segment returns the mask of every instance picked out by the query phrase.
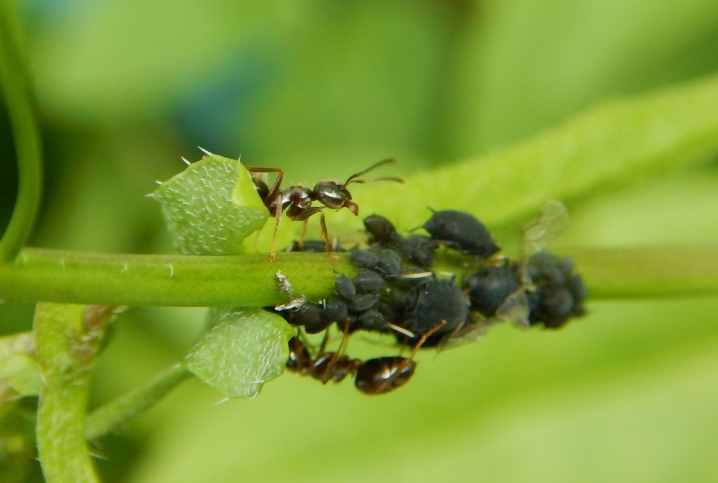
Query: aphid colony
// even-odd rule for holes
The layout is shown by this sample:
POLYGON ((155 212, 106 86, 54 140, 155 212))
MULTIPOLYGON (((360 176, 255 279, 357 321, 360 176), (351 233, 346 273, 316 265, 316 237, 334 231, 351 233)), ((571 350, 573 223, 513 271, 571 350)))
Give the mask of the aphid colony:
MULTIPOLYGON (((428 235, 418 234, 402 237, 389 220, 377 215, 366 217, 364 224, 369 236, 367 249, 353 249, 348 255, 360 271, 352 278, 340 274, 336 280, 334 294, 319 302, 300 301, 271 308, 298 328, 298 335, 291 339, 287 369, 327 382, 338 382, 353 374, 356 388, 367 394, 383 394, 405 384, 415 372, 414 356, 421 347, 449 347, 477 339, 494 325, 509 320, 520 326, 562 327, 571 317, 583 315, 586 292, 580 276, 573 273, 573 261, 541 251, 565 225, 565 208, 559 202, 548 202, 542 215, 524 229, 524 252, 521 260, 513 261, 496 255, 500 249, 486 227, 472 215, 459 211, 437 211, 422 225, 428 235), (392 334, 398 345, 409 347, 412 351, 407 357, 394 355, 365 360, 355 359, 343 353, 348 337, 358 331, 392 334), (446 253, 447 248, 465 255, 464 272, 458 281, 455 275, 432 271, 435 257, 446 253), (336 351, 327 351, 329 331, 333 323, 343 335, 336 351), (317 334, 323 331, 325 335, 319 347, 313 349, 302 333, 317 334)), ((325 243, 306 241, 302 250, 325 250, 325 243)), ((335 244, 333 251, 345 251, 335 244)), ((296 251, 300 248, 295 243, 290 249, 296 251)))

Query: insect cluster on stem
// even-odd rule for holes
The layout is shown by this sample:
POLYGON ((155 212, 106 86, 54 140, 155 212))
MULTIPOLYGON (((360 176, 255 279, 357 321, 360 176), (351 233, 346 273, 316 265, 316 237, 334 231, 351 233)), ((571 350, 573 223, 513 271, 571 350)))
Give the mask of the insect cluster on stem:
POLYGON ((277 168, 255 167, 247 167, 248 172, 253 173, 252 179, 259 195, 271 216, 275 217, 275 224, 270 257, 273 261, 276 257, 276 236, 282 213, 286 213, 287 217, 292 220, 304 222, 303 230, 297 246, 302 247, 308 218, 318 213, 320 217, 321 233, 327 255, 332 254, 324 212, 324 208, 337 209, 346 208, 356 216, 359 211, 358 205, 352 201, 352 196, 347 187, 350 183, 364 183, 372 181, 386 181, 404 182, 400 177, 383 177, 365 181, 361 176, 374 169, 383 165, 396 162, 394 159, 386 159, 352 175, 343 183, 330 180, 322 180, 316 183, 312 189, 301 185, 293 185, 283 189, 281 185, 284 174, 283 170, 277 168), (273 184, 269 187, 262 175, 276 172, 276 178, 273 184), (322 206, 313 206, 314 202, 318 203, 322 206))
POLYGON ((542 326, 553 329, 563 326, 570 318, 582 315, 586 292, 580 276, 574 273, 572 261, 542 251, 567 224, 566 210, 559 202, 548 202, 541 216, 524 227, 523 252, 518 261, 497 255, 500 249, 488 229, 471 214, 454 210, 436 211, 422 226, 428 234, 400 235, 390 220, 378 215, 367 216, 364 223, 368 236, 366 249, 352 249, 348 257, 360 269, 353 279, 340 274, 336 280, 334 294, 316 302, 307 301, 291 307, 284 305, 273 309, 298 328, 298 335, 291 342, 288 369, 316 378, 323 383, 340 381, 350 375, 354 375, 355 387, 367 394, 384 394, 404 384, 413 376, 416 366, 415 355, 421 347, 447 348, 478 339, 493 326, 509 320, 522 327, 542 326), (363 361, 344 354, 347 340, 357 331, 391 334, 399 346, 409 347, 412 353, 408 357, 393 355, 363 361), (463 273, 459 276, 433 271, 434 258, 453 250, 465 256, 463 273), (338 350, 327 351, 329 332, 334 323, 342 335, 338 350), (319 347, 313 348, 304 334, 322 333, 325 337, 319 347))

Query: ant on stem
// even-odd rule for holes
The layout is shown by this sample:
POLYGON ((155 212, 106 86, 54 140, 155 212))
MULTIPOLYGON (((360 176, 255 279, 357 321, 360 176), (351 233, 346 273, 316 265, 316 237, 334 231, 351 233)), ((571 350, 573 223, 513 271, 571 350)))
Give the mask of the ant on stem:
POLYGON ((308 218, 317 213, 320 213, 321 235, 324 240, 327 255, 331 256, 331 250, 324 212, 324 208, 338 209, 347 208, 356 216, 359 209, 358 205, 352 201, 351 193, 347 190, 347 186, 352 183, 361 183, 377 181, 389 181, 404 182, 400 177, 383 177, 370 180, 364 180, 360 178, 364 174, 382 165, 397 162, 390 158, 376 163, 364 170, 352 175, 343 183, 327 180, 323 180, 316 183, 313 189, 296 184, 282 190, 281 185, 284 173, 280 168, 256 167, 246 167, 250 173, 277 173, 277 177, 270 189, 261 176, 252 175, 253 182, 258 193, 270 214, 275 217, 275 225, 271 251, 270 260, 274 260, 276 256, 276 236, 282 213, 285 211, 290 220, 303 221, 304 225, 299 244, 302 247, 308 218), (314 201, 319 202, 322 206, 311 206, 314 201))
POLYGON ((441 320, 438 324, 421 336, 413 348, 409 357, 395 356, 380 357, 367 360, 353 359, 342 353, 348 334, 349 324, 346 322, 339 348, 333 352, 325 352, 328 335, 326 332, 316 357, 312 356, 307 347, 297 336, 289 340, 289 358, 286 364, 287 369, 305 375, 309 375, 325 384, 330 381, 337 383, 343 380, 349 375, 355 375, 355 388, 366 395, 375 395, 388 393, 405 384, 413 375, 417 364, 413 359, 418 351, 430 336, 444 327, 447 321, 441 320))

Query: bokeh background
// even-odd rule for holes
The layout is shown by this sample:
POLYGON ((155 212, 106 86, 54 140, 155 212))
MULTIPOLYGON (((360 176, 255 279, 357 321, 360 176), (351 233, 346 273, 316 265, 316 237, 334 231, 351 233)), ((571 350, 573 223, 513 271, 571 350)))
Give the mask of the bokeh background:
MULTIPOLYGON (((183 167, 179 157, 200 158, 196 146, 255 165, 282 167, 289 183, 344 177, 388 155, 402 160, 397 172, 405 175, 505 147, 548 128, 601 101, 638 94, 718 72, 718 3, 713 0, 537 0, 294 1, 164 0, 88 1, 20 0, 41 112, 46 156, 45 200, 32 245, 76 250, 149 253, 170 253, 158 206, 144 196, 183 167)), ((714 457, 718 444, 718 296, 669 300, 594 301, 587 317, 557 332, 521 332, 503 326, 478 343, 445 352, 421 354, 419 370, 411 383, 390 396, 371 398, 357 393, 349 382, 332 388, 290 374, 267 385, 256 401, 235 400, 216 406, 222 395, 192 380, 115 434, 97 442, 98 466, 105 481, 156 482, 309 481, 575 481, 709 481, 718 479, 714 457)), ((572 210, 573 225, 557 246, 693 245, 718 241, 718 166, 714 162, 588 201, 572 210)), ((144 308, 125 311, 97 370, 92 394, 95 406, 125 392, 183 356, 202 329, 203 309, 144 308)), ((5 114, 0 117, 0 215, 5 223, 15 199, 14 152, 5 114)), ((3 333, 29 329, 32 317, 31 305, 0 305, 3 333)))

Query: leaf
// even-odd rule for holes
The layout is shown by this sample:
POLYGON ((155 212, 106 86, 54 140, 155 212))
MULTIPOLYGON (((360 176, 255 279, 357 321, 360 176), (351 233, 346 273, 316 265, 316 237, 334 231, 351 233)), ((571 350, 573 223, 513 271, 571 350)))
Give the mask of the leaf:
POLYGON ((22 333, 16 335, 0 338, 0 397, 8 393, 6 387, 21 396, 38 395, 41 388, 40 367, 33 355, 34 349, 34 337, 32 333, 22 333))
POLYGON ((216 155, 212 155, 190 165, 182 172, 164 183, 154 192, 153 197, 159 201, 171 240, 176 249, 184 254, 199 255, 235 255, 243 252, 243 240, 252 233, 262 227, 269 216, 268 211, 257 194, 250 175, 240 162, 216 155))
POLYGON ((213 308, 210 313, 211 328, 192 349, 187 357, 188 369, 209 385, 214 387, 230 397, 254 398, 258 395, 264 383, 279 376, 283 373, 288 354, 288 340, 293 334, 291 327, 279 316, 261 309, 213 308))
MULTIPOLYGON (((561 125, 506 149, 407 177, 404 185, 376 185, 364 187, 355 197, 363 213, 378 212, 390 217, 400 229, 409 230, 430 216, 430 209, 463 209, 479 217, 499 239, 507 233, 513 234, 549 199, 558 199, 568 206, 581 201, 704 162, 718 153, 718 75, 696 82, 688 83, 630 99, 608 102, 593 108, 561 125)), ((337 221, 341 212, 332 217, 337 221)))

